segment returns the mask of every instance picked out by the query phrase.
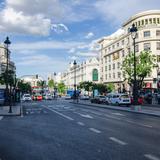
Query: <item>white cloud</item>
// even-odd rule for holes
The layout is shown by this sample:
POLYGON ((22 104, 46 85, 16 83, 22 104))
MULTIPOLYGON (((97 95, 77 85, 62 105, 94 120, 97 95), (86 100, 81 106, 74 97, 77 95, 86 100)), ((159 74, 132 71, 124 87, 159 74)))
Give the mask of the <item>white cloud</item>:
POLYGON ((77 60, 78 58, 78 56, 69 56, 68 58, 71 60, 77 60))
POLYGON ((136 0, 132 1, 120 0, 119 1, 115 0, 109 1, 111 0, 102 0, 100 1, 96 1, 96 3, 94 5, 96 9, 96 11, 100 13, 101 14, 101 18, 107 21, 112 20, 111 22, 112 26, 114 24, 121 24, 125 21, 131 16, 139 12, 146 10, 156 9, 159 4, 160 6, 160 1, 158 0, 136 0))
POLYGON ((69 53, 73 53, 77 50, 75 48, 71 48, 68 52, 69 53))
POLYGON ((36 50, 51 49, 70 49, 83 44, 83 42, 76 42, 70 41, 66 42, 58 41, 39 41, 35 42, 30 42, 26 43, 28 42, 21 43, 23 42, 17 43, 15 43, 11 45, 11 49, 16 50, 36 50))
POLYGON ((57 33, 62 33, 70 30, 68 28, 66 25, 62 24, 52 24, 51 29, 52 29, 57 33))
POLYGON ((94 35, 94 33, 93 32, 89 32, 85 37, 87 39, 89 39, 93 37, 94 35))
POLYGON ((77 52, 76 54, 77 56, 88 57, 93 57, 97 56, 97 53, 89 52, 77 52))

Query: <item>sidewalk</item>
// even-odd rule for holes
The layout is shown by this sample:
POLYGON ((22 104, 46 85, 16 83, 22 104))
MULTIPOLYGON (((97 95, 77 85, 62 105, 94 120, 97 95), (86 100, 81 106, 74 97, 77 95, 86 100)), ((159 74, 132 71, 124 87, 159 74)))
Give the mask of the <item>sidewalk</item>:
POLYGON ((83 105, 86 105, 95 107, 99 107, 108 109, 117 110, 129 112, 131 112, 135 113, 148 115, 153 116, 160 117, 160 106, 159 108, 157 107, 152 107, 148 105, 142 106, 144 105, 140 106, 132 106, 128 107, 124 106, 114 106, 110 105, 100 104, 91 103, 90 101, 80 100, 79 103, 71 102, 72 103, 83 105))
POLYGON ((20 103, 19 105, 13 106, 12 107, 12 113, 8 113, 9 111, 9 106, 0 106, 0 116, 19 116, 21 114, 21 110, 20 103))

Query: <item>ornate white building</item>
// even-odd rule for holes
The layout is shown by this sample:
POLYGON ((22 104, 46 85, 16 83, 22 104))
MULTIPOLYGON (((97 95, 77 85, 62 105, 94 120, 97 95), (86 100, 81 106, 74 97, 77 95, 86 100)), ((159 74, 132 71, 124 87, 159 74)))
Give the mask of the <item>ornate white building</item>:
POLYGON ((77 64, 76 67, 71 62, 66 72, 62 73, 61 74, 61 78, 58 77, 60 77, 59 73, 57 76, 58 76, 57 80, 64 82, 68 89, 73 89, 74 87, 74 82, 76 77, 76 84, 77 86, 80 82, 89 81, 97 83, 100 81, 99 72, 99 59, 95 57, 80 63, 82 64, 77 64))
MULTIPOLYGON (((1 44, 0 47, 0 74, 4 72, 5 72, 7 64, 7 50, 3 44, 1 44)), ((16 68, 14 62, 10 60, 10 52, 9 50, 8 57, 8 67, 10 68, 7 68, 15 73, 16 72, 16 68)))
MULTIPOLYGON (((123 73, 121 69, 121 65, 123 61, 127 54, 133 51, 133 40, 129 31, 129 30, 133 23, 134 23, 138 30, 137 35, 136 42, 136 54, 138 54, 142 51, 145 50, 149 50, 154 54, 157 56, 157 63, 160 67, 160 10, 150 10, 152 11, 147 11, 139 13, 133 16, 127 21, 123 24, 121 29, 120 29, 115 33, 109 36, 103 38, 99 41, 100 47, 101 45, 100 54, 100 76, 101 74, 100 81, 103 83, 108 83, 113 82, 115 85, 116 89, 120 89, 121 90, 124 88, 128 90, 129 90, 129 86, 124 81, 124 77, 123 73)), ((156 88, 156 82, 152 80, 156 78, 157 78, 157 72, 156 67, 153 71, 152 74, 145 78, 146 87, 155 88, 156 88)))

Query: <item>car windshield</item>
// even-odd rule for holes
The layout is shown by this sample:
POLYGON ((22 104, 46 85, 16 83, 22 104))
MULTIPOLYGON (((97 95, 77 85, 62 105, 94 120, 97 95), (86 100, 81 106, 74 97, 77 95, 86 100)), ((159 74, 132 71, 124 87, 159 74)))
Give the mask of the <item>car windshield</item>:
POLYGON ((122 95, 119 97, 124 98, 129 98, 129 95, 125 94, 127 95, 122 95))

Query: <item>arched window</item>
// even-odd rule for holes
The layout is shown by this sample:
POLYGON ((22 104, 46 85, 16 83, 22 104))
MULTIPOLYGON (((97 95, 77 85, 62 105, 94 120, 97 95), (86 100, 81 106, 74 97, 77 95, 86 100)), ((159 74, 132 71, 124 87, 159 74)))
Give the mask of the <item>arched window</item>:
POLYGON ((98 70, 97 69, 93 69, 92 74, 92 80, 94 81, 98 81, 98 70))

